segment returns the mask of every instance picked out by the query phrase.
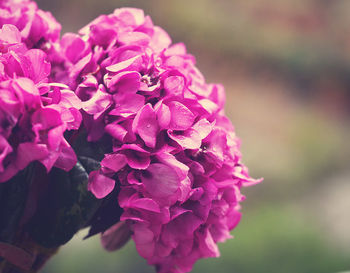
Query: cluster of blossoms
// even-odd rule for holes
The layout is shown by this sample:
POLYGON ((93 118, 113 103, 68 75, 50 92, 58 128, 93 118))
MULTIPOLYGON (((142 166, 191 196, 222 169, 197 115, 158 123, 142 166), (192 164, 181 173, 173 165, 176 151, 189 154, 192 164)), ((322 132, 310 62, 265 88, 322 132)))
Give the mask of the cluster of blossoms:
POLYGON ((240 221, 239 202, 244 199, 240 192, 241 186, 247 186, 260 182, 249 177, 247 169, 240 161, 239 141, 235 135, 233 126, 224 114, 225 95, 222 85, 207 84, 196 66, 194 57, 188 54, 183 44, 172 44, 168 34, 158 26, 154 26, 149 16, 145 16, 142 10, 128 8, 116 9, 113 14, 100 16, 80 31, 80 35, 70 33, 63 35, 54 57, 54 80, 67 84, 82 101, 83 123, 87 133, 88 141, 98 141, 105 135, 109 135, 113 144, 112 151, 104 156, 99 170, 92 171, 89 176, 89 190, 98 198, 103 198, 113 191, 116 180, 120 187, 119 204, 124 211, 121 218, 130 227, 138 252, 152 264, 156 266, 158 272, 189 272, 198 258, 219 256, 217 244, 231 237, 229 233, 240 221))
POLYGON ((65 130, 78 129, 82 120, 80 111, 81 102, 73 91, 68 90, 66 85, 55 83, 49 83, 48 78, 50 74, 51 66, 44 51, 33 47, 40 42, 53 41, 59 37, 59 25, 52 19, 48 13, 38 10, 33 2, 25 1, 18 2, 8 1, 1 1, 0 6, 0 128, 0 182, 5 182, 33 161, 40 161, 48 171, 54 166, 69 171, 76 163, 76 156, 73 150, 63 136, 65 130))
POLYGON ((107 139, 111 142, 110 150, 101 161, 99 169, 90 172, 88 189, 98 198, 104 198, 117 190, 119 205, 123 210, 121 222, 107 230, 102 237, 103 244, 109 248, 118 242, 118 228, 127 236, 131 233, 140 254, 161 273, 189 272, 198 258, 219 256, 217 244, 231 237, 230 232, 240 221, 239 203, 244 199, 240 192, 240 187, 252 185, 261 181, 250 178, 246 167, 241 162, 240 143, 235 134, 233 126, 224 114, 225 93, 221 85, 206 83, 204 77, 196 67, 194 57, 188 54, 183 44, 172 44, 169 35, 139 9, 125 8, 115 10, 113 14, 100 16, 81 30, 79 34, 67 33, 60 39, 60 26, 50 13, 38 9, 35 3, 28 0, 5 0, 0 3, 0 182, 5 182, 34 161, 40 161, 49 172, 53 166, 68 171, 74 167, 77 161, 77 155, 64 135, 67 130, 78 130, 77 134, 86 135, 86 141, 99 144, 107 139))

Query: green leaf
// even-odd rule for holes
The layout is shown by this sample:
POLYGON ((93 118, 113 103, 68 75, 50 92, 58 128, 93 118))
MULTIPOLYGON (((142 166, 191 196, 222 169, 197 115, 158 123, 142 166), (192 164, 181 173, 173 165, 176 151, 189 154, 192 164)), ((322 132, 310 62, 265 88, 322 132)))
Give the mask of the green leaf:
POLYGON ((12 178, 6 182, 0 184, 0 241, 10 243, 12 243, 15 235, 17 231, 21 218, 24 211, 30 187, 34 174, 35 164, 32 163, 26 168, 18 173, 12 178))
POLYGON ((88 178, 88 172, 99 167, 99 163, 93 159, 85 158, 80 158, 81 162, 78 162, 74 168, 70 172, 66 172, 60 169, 55 168, 48 174, 49 178, 48 191, 39 203, 38 211, 30 221, 27 227, 28 231, 35 241, 45 247, 50 248, 58 247, 69 241, 74 235, 77 232, 86 225, 101 204, 101 200, 97 199, 87 190, 88 178))

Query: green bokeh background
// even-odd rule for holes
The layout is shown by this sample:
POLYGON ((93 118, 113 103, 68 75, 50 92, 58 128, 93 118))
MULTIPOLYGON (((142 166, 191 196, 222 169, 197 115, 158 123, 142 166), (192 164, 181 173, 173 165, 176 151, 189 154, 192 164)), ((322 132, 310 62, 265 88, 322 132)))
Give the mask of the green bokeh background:
MULTIPOLYGON (((223 82, 227 92, 226 111, 242 140, 243 161, 248 165, 253 176, 266 178, 262 184, 242 190, 248 199, 242 204, 243 217, 239 226, 233 231, 234 239, 220 245, 221 258, 202 260, 195 265, 193 272, 209 273, 333 273, 350 270, 350 168, 349 126, 350 93, 350 2, 346 0, 327 1, 323 0, 180 0, 172 1, 66 0, 38 0, 38 6, 45 10, 50 10, 62 24, 64 32, 77 30, 102 13, 111 13, 115 8, 129 6, 143 8, 152 18, 155 24, 167 30, 175 42, 185 42, 189 51, 197 57, 197 63, 209 82, 223 82)), ((108 253, 101 248, 98 237, 83 241, 86 230, 82 232, 61 249, 55 258, 50 261, 44 269, 43 273, 97 273, 112 273, 155 272, 138 254, 132 242, 118 252, 108 253)))

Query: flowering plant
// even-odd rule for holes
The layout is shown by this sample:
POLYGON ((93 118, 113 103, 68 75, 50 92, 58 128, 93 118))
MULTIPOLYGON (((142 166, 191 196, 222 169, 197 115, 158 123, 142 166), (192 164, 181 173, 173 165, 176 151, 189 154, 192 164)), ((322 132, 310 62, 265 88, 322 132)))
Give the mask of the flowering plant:
MULTIPOLYGON (((88 236, 100 233, 103 246, 110 251, 117 250, 132 236, 139 253, 160 272, 189 272, 197 259, 220 256, 217 243, 232 237, 229 232, 240 222, 239 207, 244 198, 239 188, 261 182, 250 177, 247 168, 241 163, 240 143, 229 120, 224 114, 225 92, 221 84, 208 84, 196 66, 194 57, 186 52, 184 44, 172 44, 169 35, 139 9, 129 8, 116 9, 112 15, 102 15, 80 30, 79 34, 68 33, 59 38, 60 26, 50 14, 39 10, 32 1, 8 1, 0 4, 3 11, 0 15, 0 64, 1 76, 0 117, 1 121, 0 148, 0 182, 5 182, 3 189, 17 183, 18 177, 35 178, 21 195, 32 208, 20 211, 14 225, 31 244, 48 250, 56 248, 65 243, 81 228, 90 227, 88 236), (29 168, 38 170, 34 176, 25 172, 29 168), (65 228, 56 228, 64 222, 65 228)), ((9 243, 1 248, 13 251, 15 246, 21 247, 16 236, 2 237, 0 227, 0 240, 9 243)), ((13 263, 13 257, 0 252, 0 256, 13 263)), ((39 257, 32 257, 29 269, 39 257)), ((18 262, 17 266, 27 267, 18 262)))

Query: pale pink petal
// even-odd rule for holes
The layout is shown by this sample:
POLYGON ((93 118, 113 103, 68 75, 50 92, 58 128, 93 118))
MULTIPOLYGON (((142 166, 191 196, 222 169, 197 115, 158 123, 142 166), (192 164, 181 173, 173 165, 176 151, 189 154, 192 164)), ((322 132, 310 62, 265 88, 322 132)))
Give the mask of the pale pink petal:
POLYGON ((207 120, 206 119, 202 119, 193 125, 193 129, 197 131, 199 134, 201 138, 201 139, 205 139, 211 132, 214 127, 215 123, 211 123, 207 120))
POLYGON ((122 45, 133 45, 146 46, 148 45, 150 41, 150 37, 146 34, 142 32, 139 32, 136 31, 132 32, 128 32, 120 34, 118 38, 118 42, 122 45))

